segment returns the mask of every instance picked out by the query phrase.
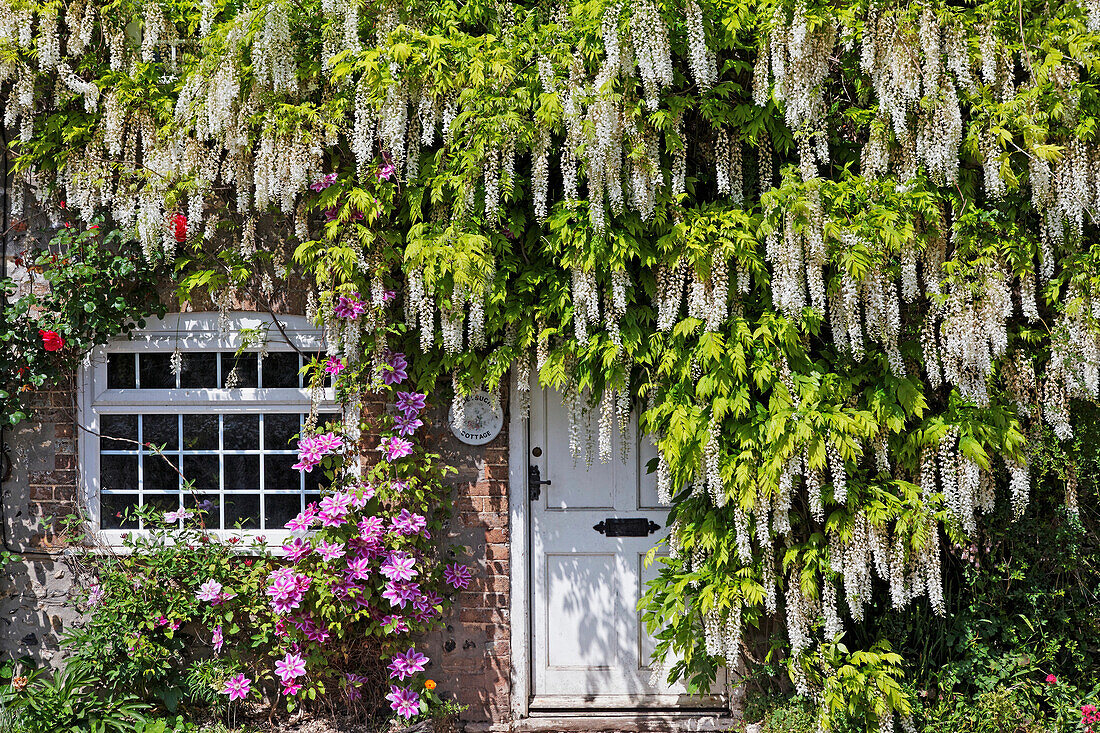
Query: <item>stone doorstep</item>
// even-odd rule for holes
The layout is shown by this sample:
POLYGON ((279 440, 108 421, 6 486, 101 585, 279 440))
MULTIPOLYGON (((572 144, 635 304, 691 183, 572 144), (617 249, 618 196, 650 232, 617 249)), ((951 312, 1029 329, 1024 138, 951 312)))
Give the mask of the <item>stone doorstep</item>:
POLYGON ((740 720, 733 717, 701 714, 627 713, 618 715, 587 715, 581 714, 565 715, 561 714, 533 716, 508 723, 467 723, 463 729, 468 733, 696 733, 715 733, 732 729, 740 720))

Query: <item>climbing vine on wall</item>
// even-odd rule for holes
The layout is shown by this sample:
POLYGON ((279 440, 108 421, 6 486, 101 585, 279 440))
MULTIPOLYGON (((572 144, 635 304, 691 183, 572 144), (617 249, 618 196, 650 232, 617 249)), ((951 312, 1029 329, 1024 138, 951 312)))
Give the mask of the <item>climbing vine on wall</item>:
MULTIPOLYGON (((458 395, 514 377, 522 399, 535 378, 568 394, 571 446, 589 460, 611 460, 612 437, 634 409, 659 449, 656 481, 675 518, 663 572, 646 597, 646 614, 674 675, 703 684, 739 655, 743 628, 777 613, 788 628, 790 676, 799 691, 821 699, 822 725, 853 715, 889 729, 896 714, 908 725, 901 659, 884 645, 852 651, 837 642, 880 592, 894 609, 921 602, 943 613, 940 541, 972 535, 998 501, 1027 512, 1031 487, 1028 452, 1045 424, 1064 442, 1074 434, 1069 403, 1100 396, 1100 295, 1093 219, 1100 205, 1095 81, 1100 39, 1100 3, 991 0, 975 4, 748 0, 564 0, 555 3, 317 0, 8 2, 0 10, 0 78, 6 124, 17 131, 15 204, 31 196, 48 208, 61 197, 83 218, 104 215, 135 232, 149 261, 175 260, 183 292, 206 289, 224 309, 241 287, 269 294, 300 276, 333 355, 379 374, 388 347, 405 349, 422 390, 442 379, 458 395), (338 317, 352 297, 382 306, 397 292, 397 316, 338 317), (292 239, 293 257, 274 239, 292 239)), ((1077 512, 1073 465, 1064 480, 1066 512, 1077 512)))

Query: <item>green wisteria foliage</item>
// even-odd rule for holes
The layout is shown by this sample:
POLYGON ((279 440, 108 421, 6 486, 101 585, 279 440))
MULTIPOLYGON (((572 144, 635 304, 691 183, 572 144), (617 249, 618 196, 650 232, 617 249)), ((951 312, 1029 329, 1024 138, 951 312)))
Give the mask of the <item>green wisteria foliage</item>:
MULTIPOLYGON (((271 294, 298 276, 310 285, 310 308, 344 359, 382 361, 386 345, 409 352, 422 390, 443 379, 461 393, 514 378, 522 397, 536 378, 569 394, 573 449, 611 461, 611 435, 635 409, 659 450, 656 482, 675 519, 663 572, 643 602, 671 674, 705 685, 719 665, 736 663, 745 629, 774 613, 789 629, 789 673, 798 690, 822 701, 822 725, 852 714, 888 730, 896 714, 908 727, 902 660, 886 646, 851 651, 839 641, 868 605, 928 604, 942 614, 941 542, 974 534, 997 501, 1026 512, 1031 488, 1029 448, 1044 430, 1066 441, 1073 435, 1070 402, 1100 395, 1100 281, 1093 219, 1100 205, 1096 78, 1100 54, 1100 1, 838 2, 755 0, 563 0, 556 2, 367 0, 132 0, 35 3, 7 0, 0 12, 0 74, 5 122, 15 139, 16 205, 33 195, 49 210, 60 199, 86 220, 101 214, 134 231, 150 260, 175 260, 184 292, 203 287, 224 304, 236 288, 271 294), (356 292, 381 306, 398 292, 387 321, 339 319, 333 306, 356 292), (272 231, 290 238, 293 251, 276 246, 272 231)), ((1066 511, 1076 513, 1073 465, 1064 480, 1066 511)))

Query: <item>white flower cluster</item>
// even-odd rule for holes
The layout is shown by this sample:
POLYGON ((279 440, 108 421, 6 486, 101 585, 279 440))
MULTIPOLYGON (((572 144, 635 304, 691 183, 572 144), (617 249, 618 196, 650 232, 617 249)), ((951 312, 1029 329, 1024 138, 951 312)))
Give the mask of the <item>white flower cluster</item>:
POLYGON ((270 204, 278 205, 286 216, 294 215, 298 195, 305 191, 313 180, 323 173, 323 150, 319 135, 302 126, 291 132, 278 132, 274 125, 269 125, 261 136, 256 154, 254 175, 255 203, 256 208, 262 210, 270 204))
MULTIPOLYGON (((789 640, 791 645, 791 656, 797 659, 812 647, 814 622, 821 611, 818 598, 811 598, 802 592, 799 570, 796 568, 787 578, 785 593, 785 613, 789 640)), ((799 695, 809 696, 811 691, 808 680, 800 668, 796 665, 792 677, 799 695)))
POLYGON ((1070 438, 1073 433, 1068 418, 1068 398, 1095 400, 1100 396, 1100 334, 1088 323, 1100 314, 1100 293, 1091 294, 1075 286, 1068 294, 1063 313, 1059 314, 1052 328, 1050 361, 1045 371, 1043 386, 1043 415, 1060 439, 1070 438))
POLYGON ((989 404, 988 380, 1008 346, 1007 318, 1012 315, 1012 301, 1006 276, 995 268, 984 272, 978 287, 965 282, 950 283, 946 301, 935 315, 929 313, 929 318, 939 317, 940 321, 938 341, 927 334, 926 366, 933 384, 939 383, 939 374, 933 374, 934 366, 942 370, 943 381, 957 387, 963 396, 983 406, 989 404))
POLYGON ((676 267, 669 267, 663 264, 659 266, 656 276, 657 292, 656 296, 657 316, 657 327, 659 331, 670 331, 678 319, 684 299, 685 291, 691 266, 686 259, 681 259, 676 267))
POLYGON ((600 298, 595 273, 587 270, 575 264, 571 269, 572 294, 574 331, 577 341, 582 344, 587 344, 589 339, 588 325, 597 325, 600 321, 600 298))
POLYGON ((703 447, 702 456, 702 464, 697 483, 699 491, 708 493, 715 507, 722 507, 727 503, 728 497, 721 474, 721 425, 716 419, 712 417, 708 427, 706 440, 703 447))
POLYGON ((22 8, 17 8, 14 3, 5 3, 0 8, 0 41, 16 45, 26 49, 31 47, 33 40, 33 31, 34 13, 30 5, 22 8))
POLYGON ((405 314, 406 322, 410 330, 419 327, 421 348, 427 351, 431 349, 435 339, 435 302, 431 295, 427 294, 421 270, 409 267, 406 277, 405 304, 405 314))
POLYGON ((168 27, 158 0, 153 0, 145 5, 141 37, 141 53, 142 61, 148 63, 153 61, 161 38, 170 38, 171 32, 168 27))
POLYGON ((48 6, 39 14, 39 34, 37 43, 39 70, 43 72, 49 72, 55 69, 60 61, 61 57, 60 41, 58 31, 59 17, 57 8, 48 6))
POLYGON ((277 93, 294 93, 298 88, 295 58, 296 50, 291 37, 288 15, 283 0, 272 0, 261 9, 262 17, 261 26, 252 47, 253 72, 259 84, 267 86, 277 93))
MULTIPOLYGON (((873 524, 862 510, 855 517, 845 540, 837 532, 830 532, 828 538, 830 570, 840 576, 851 617, 857 624, 861 621, 872 590, 872 572, 889 585, 892 605, 898 610, 922 595, 927 595, 934 611, 941 616, 945 611, 942 587, 938 527, 933 516, 929 514, 914 533, 920 544, 920 550, 906 552, 910 538, 883 525, 873 524)), ((835 591, 826 578, 823 582, 823 609, 827 639, 842 630, 842 624, 835 610, 835 591)))
POLYGON ((716 55, 707 47, 703 13, 696 0, 688 0, 685 4, 685 18, 687 29, 689 56, 688 61, 689 67, 696 84, 700 90, 705 91, 711 88, 717 81, 717 64, 716 55))
POLYGON ((69 6, 65 13, 65 22, 68 28, 68 33, 66 37, 66 51, 69 56, 78 57, 84 54, 92 38, 97 16, 97 9, 94 3, 89 0, 86 4, 75 2, 69 6))
POLYGON ((536 137, 533 149, 532 177, 531 181, 535 219, 540 222, 544 221, 548 214, 549 166, 549 158, 551 141, 549 129, 544 125, 539 125, 536 131, 536 137))
POLYGON ((31 69, 22 64, 6 63, 0 66, 0 82, 6 82, 12 79, 12 91, 8 98, 8 103, 6 107, 3 122, 5 126, 12 127, 19 121, 19 137, 21 141, 26 142, 32 139, 36 114, 34 94, 34 86, 35 74, 31 69))
POLYGON ((368 169, 374 158, 375 135, 377 124, 377 119, 375 110, 371 100, 367 75, 362 75, 357 83, 352 127, 349 133, 349 142, 356 160, 358 170, 360 177, 367 177, 368 169))
MULTIPOLYGON (((918 166, 923 165, 934 181, 941 185, 952 185, 958 178, 960 150, 963 134, 961 105, 958 88, 974 94, 977 90, 964 29, 958 24, 943 24, 931 6, 925 7, 916 23, 900 17, 903 11, 881 11, 873 7, 864 24, 861 42, 861 69, 870 76, 879 105, 880 119, 872 128, 871 140, 862 152, 863 174, 874 176, 887 174, 889 166, 889 133, 893 133, 901 149, 894 168, 902 179, 916 175, 918 166), (915 114, 916 125, 910 121, 915 114)), ((986 189, 992 195, 999 195, 1005 187, 999 172, 999 152, 994 141, 986 136, 982 151, 986 162, 986 189)), ((1009 58, 995 43, 991 47, 993 75, 997 73, 997 57, 1002 67, 1008 68, 1009 58)), ((1006 71, 999 90, 1012 87, 1006 71)))
MULTIPOLYGON (((770 70, 773 76, 772 97, 782 104, 787 125, 803 136, 813 137, 814 145, 799 146, 806 172, 810 171, 814 163, 828 162, 827 136, 824 127, 825 109, 824 84, 828 71, 828 61, 836 42, 837 29, 831 20, 820 21, 811 30, 805 0, 796 3, 789 25, 777 13, 773 18, 766 48, 770 54, 770 70)), ((767 88, 767 80, 754 80, 754 88, 767 88)), ((757 67, 761 73, 767 73, 767 66, 762 63, 757 67)))
POLYGON ((85 112, 94 112, 97 108, 99 97, 99 89, 94 83, 85 81, 75 74, 67 63, 59 63, 56 69, 59 77, 71 91, 83 97, 85 112))
POLYGON ((824 620, 824 639, 832 641, 845 630, 837 609, 837 590, 835 585, 829 578, 823 578, 821 584, 821 609, 824 620))
POLYGON ((734 138, 726 127, 718 130, 715 148, 715 162, 716 184, 719 193, 730 197, 731 203, 737 206, 741 205, 744 200, 742 149, 740 140, 734 138))
POLYGON ((667 27, 654 0, 632 0, 630 7, 630 35, 636 63, 642 80, 647 107, 651 110, 656 110, 659 105, 658 90, 673 83, 673 67, 667 27))

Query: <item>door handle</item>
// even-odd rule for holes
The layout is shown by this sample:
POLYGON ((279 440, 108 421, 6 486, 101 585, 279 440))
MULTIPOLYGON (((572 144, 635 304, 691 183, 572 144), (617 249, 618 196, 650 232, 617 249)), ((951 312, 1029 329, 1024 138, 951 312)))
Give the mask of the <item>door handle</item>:
POLYGON ((539 466, 535 465, 529 465, 528 479, 529 501, 538 501, 541 497, 541 485, 551 485, 551 480, 542 480, 539 466))
POLYGON ((645 537, 655 532, 661 528, 657 523, 644 517, 638 518, 605 518, 592 528, 608 537, 645 537))

